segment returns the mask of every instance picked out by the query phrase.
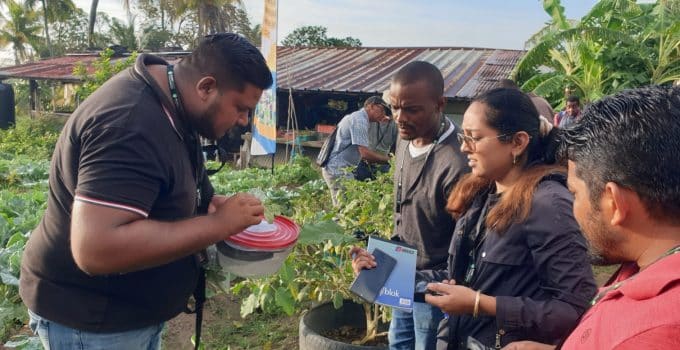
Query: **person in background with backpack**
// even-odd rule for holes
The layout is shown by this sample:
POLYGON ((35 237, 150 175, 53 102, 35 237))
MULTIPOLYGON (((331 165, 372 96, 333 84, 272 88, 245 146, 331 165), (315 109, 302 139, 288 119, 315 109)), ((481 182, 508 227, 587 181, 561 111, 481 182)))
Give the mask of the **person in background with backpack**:
MULTIPOLYGON (((396 143, 398 136, 397 126, 393 119, 386 117, 383 121, 377 122, 371 122, 369 126, 369 148, 382 154, 388 155, 395 152, 396 143)), ((358 165, 354 173, 355 179, 363 181, 368 180, 374 180, 379 173, 387 173, 390 169, 390 163, 369 163, 362 160, 358 165)), ((382 99, 389 103, 389 90, 386 90, 383 94, 382 99)))
POLYGON ((361 160, 371 163, 385 163, 389 162, 389 156, 369 149, 368 131, 370 122, 379 122, 385 120, 390 112, 388 105, 379 96, 372 96, 365 101, 363 108, 346 116, 338 123, 336 131, 328 137, 334 137, 334 145, 325 163, 322 167, 322 174, 331 192, 334 207, 338 205, 338 195, 342 188, 340 182, 344 179, 355 178, 351 168, 357 166, 361 160))

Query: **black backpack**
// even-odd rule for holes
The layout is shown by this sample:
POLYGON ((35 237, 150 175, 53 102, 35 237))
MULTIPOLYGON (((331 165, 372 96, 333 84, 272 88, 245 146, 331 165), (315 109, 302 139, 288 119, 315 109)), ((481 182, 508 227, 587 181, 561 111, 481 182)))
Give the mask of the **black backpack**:
POLYGON ((336 137, 338 129, 337 126, 330 135, 326 139, 322 145, 316 160, 317 165, 321 167, 325 167, 329 160, 331 154, 334 147, 336 137))

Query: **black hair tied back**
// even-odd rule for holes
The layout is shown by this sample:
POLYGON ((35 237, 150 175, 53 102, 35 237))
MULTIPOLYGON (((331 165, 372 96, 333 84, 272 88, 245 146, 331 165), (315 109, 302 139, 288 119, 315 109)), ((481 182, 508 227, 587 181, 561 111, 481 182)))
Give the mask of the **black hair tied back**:
POLYGON ((560 158, 559 156, 560 148, 561 129, 553 126, 547 134, 539 133, 540 141, 540 146, 543 151, 542 161, 546 164, 554 164, 558 162, 560 158))

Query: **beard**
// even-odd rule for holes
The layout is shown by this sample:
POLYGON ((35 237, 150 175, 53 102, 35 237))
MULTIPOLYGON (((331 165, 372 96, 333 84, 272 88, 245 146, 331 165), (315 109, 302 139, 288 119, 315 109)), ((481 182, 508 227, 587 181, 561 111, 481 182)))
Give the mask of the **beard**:
POLYGON ((588 248, 591 264, 598 266, 603 266, 619 264, 625 261, 618 252, 618 247, 622 244, 623 238, 621 234, 608 228, 603 221, 598 210, 592 210, 588 215, 587 224, 582 227, 584 233, 587 238, 588 248))
POLYGON ((409 141, 422 137, 428 137, 430 133, 434 142, 438 134, 440 125, 440 121, 443 116, 440 112, 436 112, 431 115, 429 120, 433 120, 436 118, 437 122, 428 130, 424 134, 426 135, 418 135, 418 126, 416 123, 406 122, 397 123, 399 133, 402 140, 409 141), (402 136, 401 129, 405 130, 407 134, 402 136))
POLYGON ((399 123, 401 124, 398 124, 399 133, 401 138, 406 141, 410 141, 416 138, 415 134, 414 133, 415 129, 412 125, 404 123, 399 123), (403 128, 406 132, 406 134, 402 135, 401 131, 403 128))
POLYGON ((206 111, 198 115, 189 115, 189 119, 192 126, 200 135, 211 140, 216 140, 223 136, 223 133, 219 135, 217 130, 215 130, 215 120, 217 117, 217 111, 218 105, 213 103, 208 108, 206 111))

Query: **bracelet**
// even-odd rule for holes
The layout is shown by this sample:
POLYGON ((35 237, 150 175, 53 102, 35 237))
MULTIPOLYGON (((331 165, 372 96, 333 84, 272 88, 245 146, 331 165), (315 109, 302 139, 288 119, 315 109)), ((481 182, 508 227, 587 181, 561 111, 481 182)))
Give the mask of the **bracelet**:
POLYGON ((477 318, 479 314, 479 307, 481 295, 481 290, 479 290, 476 292, 474 305, 473 312, 473 318, 477 318))

